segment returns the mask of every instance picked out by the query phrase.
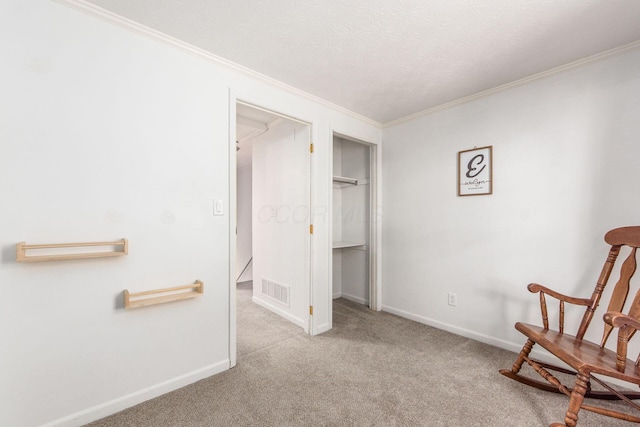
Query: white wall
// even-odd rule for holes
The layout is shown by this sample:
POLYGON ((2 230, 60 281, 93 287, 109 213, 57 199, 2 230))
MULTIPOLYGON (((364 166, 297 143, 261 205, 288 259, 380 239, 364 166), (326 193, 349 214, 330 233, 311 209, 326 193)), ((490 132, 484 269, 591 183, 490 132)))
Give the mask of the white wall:
MULTIPOLYGON (((230 152, 230 94, 313 122, 316 153, 314 160, 314 206, 330 206, 330 146, 333 127, 379 141, 380 131, 375 126, 291 91, 227 67, 205 57, 151 37, 143 28, 136 29, 144 35, 53 1, 0 2, 0 56, 4 60, 0 72, 0 145, 1 243, 0 282, 2 286, 0 334, 4 342, 0 357, 0 426, 79 425, 229 367, 231 349, 229 299, 235 266, 230 267, 230 200, 230 160, 236 151, 230 152), (112 240, 129 238, 130 254, 122 258, 27 264, 15 263, 15 244, 112 240), (205 282, 205 295, 196 299, 128 311, 122 309, 122 290, 134 292, 190 283, 197 278, 205 282), (212 199, 224 200, 225 216, 212 217, 212 199)), ((314 276, 317 325, 329 325, 329 281, 326 268, 314 276)), ((328 218, 319 216, 316 222, 316 239, 313 262, 320 268, 329 264, 330 242, 328 218)))
POLYGON ((238 278, 238 282, 248 281, 252 280, 252 264, 248 264, 252 256, 252 167, 250 165, 237 169, 237 256, 236 273, 235 277, 238 278), (244 273, 243 269, 248 265, 244 273))
POLYGON ((602 236, 613 227, 639 224, 640 200, 637 187, 640 152, 640 51, 635 50, 384 129, 383 272, 383 309, 465 335, 516 350, 525 342, 512 326, 517 321, 540 322, 537 297, 526 290, 527 283, 540 282, 569 295, 590 296, 608 250, 602 236), (456 197, 456 171, 457 151, 492 144, 494 159, 494 194, 489 196, 456 197), (458 307, 447 306, 447 292, 457 293, 458 307))
POLYGON ((101 416, 103 403, 115 409, 136 401, 136 395, 150 395, 228 368, 228 292, 226 282, 228 267, 228 218, 210 216, 213 198, 227 198, 227 91, 208 76, 212 68, 204 61, 50 2, 3 2, 0 28, 1 39, 14 41, 2 44, 3 67, 0 71, 4 107, 1 116, 0 192, 3 198, 0 231, 3 249, 0 277, 3 286, 1 334, 7 346, 3 349, 0 425, 31 426, 82 415, 86 409, 101 416), (28 264, 15 263, 15 242, 50 243, 115 240, 129 238, 129 256, 121 258, 28 264), (203 298, 128 311, 123 310, 122 291, 128 289, 133 292, 188 284, 199 278, 206 285, 203 298))

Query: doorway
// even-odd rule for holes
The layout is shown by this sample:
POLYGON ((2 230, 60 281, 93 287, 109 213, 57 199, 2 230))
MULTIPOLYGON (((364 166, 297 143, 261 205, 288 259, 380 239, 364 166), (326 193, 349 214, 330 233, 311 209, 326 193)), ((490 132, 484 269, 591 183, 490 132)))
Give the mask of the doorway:
POLYGON ((333 173, 332 208, 332 285, 333 299, 342 298, 367 306, 373 310, 380 310, 380 305, 377 275, 378 256, 377 245, 378 228, 377 203, 377 145, 333 132, 333 148, 332 169, 333 173))
POLYGON ((231 237, 236 248, 236 266, 233 275, 245 292, 250 288, 252 303, 272 312, 309 333, 310 272, 311 246, 309 228, 310 206, 310 124, 249 104, 238 101, 235 106, 236 166, 236 234, 231 237))

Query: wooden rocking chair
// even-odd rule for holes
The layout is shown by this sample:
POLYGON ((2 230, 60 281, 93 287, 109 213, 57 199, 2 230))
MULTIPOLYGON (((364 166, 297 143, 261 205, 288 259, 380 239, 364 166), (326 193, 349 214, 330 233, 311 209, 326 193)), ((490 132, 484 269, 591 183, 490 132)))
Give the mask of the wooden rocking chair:
POLYGON ((502 369, 500 373, 519 382, 547 391, 562 393, 570 397, 568 409, 563 423, 552 423, 552 427, 577 425, 579 409, 583 409, 619 419, 640 423, 640 417, 596 406, 582 404, 585 397, 605 399, 621 399, 640 412, 640 406, 631 400, 640 398, 640 392, 627 391, 618 392, 592 374, 617 379, 635 385, 640 385, 640 354, 637 362, 627 359, 627 343, 640 328, 640 290, 636 295, 626 315, 622 312, 629 293, 631 279, 636 269, 636 253, 640 243, 640 226, 619 228, 609 231, 604 238, 611 248, 591 298, 587 299, 566 296, 535 283, 528 285, 528 291, 539 294, 543 327, 517 322, 514 327, 528 338, 511 369, 502 369), (620 268, 620 277, 613 291, 602 323, 604 331, 600 345, 583 339, 597 308, 622 246, 630 246, 631 252, 620 268), (564 334, 564 303, 585 306, 585 312, 576 335, 564 334), (571 367, 576 372, 530 359, 529 354, 535 344, 539 344, 550 353, 571 367), (549 329, 546 301, 546 295, 559 300, 559 327, 557 331, 549 329), (540 382, 518 374, 525 361, 549 383, 540 382), (564 385, 548 370, 576 375, 576 380, 572 389, 564 385), (618 331, 617 352, 612 351, 604 347, 614 327, 618 331), (591 391, 591 380, 595 381, 609 391, 591 391))

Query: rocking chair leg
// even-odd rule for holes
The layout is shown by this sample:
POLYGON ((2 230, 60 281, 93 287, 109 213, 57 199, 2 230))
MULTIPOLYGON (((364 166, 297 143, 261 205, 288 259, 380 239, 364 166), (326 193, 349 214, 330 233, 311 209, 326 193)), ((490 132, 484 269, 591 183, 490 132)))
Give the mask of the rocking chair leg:
POLYGON ((566 413, 564 421, 566 426, 571 427, 575 427, 578 420, 578 413, 580 409, 586 392, 589 386, 589 376, 578 372, 575 385, 572 391, 568 409, 566 413))
POLYGON ((514 374, 518 374, 524 362, 529 355, 535 343, 531 339, 527 339, 527 341, 523 347, 512 367, 511 370, 514 374))

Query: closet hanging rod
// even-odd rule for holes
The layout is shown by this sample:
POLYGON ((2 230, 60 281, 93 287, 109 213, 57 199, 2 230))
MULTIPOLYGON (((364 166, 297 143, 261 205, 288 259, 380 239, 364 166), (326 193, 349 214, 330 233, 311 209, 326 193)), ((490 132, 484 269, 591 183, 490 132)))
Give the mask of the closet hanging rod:
POLYGON ((354 185, 358 185, 358 179, 345 177, 339 176, 334 176, 333 179, 334 182, 338 182, 351 184, 354 185))

